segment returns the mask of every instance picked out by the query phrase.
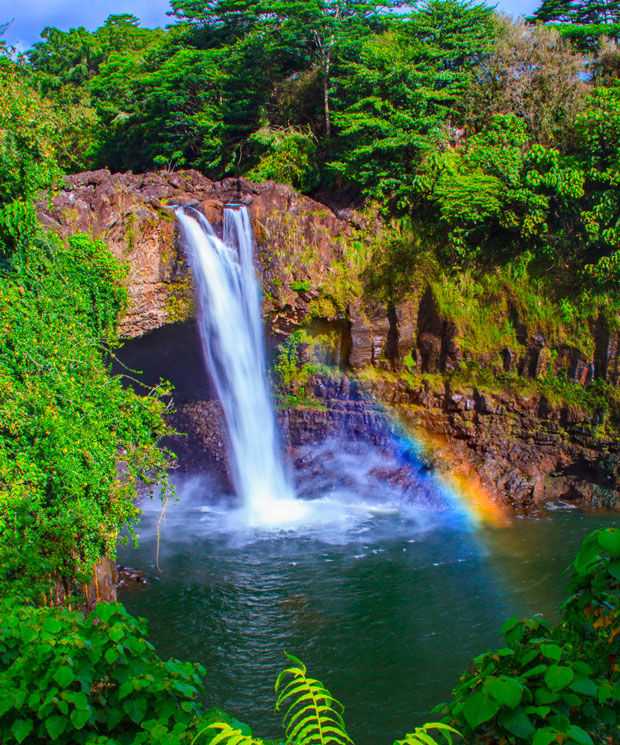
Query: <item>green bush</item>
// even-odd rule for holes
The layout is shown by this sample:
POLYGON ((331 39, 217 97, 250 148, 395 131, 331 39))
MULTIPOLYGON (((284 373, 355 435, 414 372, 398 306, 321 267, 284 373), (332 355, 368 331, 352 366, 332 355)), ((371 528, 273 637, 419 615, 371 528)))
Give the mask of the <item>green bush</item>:
POLYGON ((614 743, 620 728, 620 676, 617 661, 620 650, 620 606, 618 595, 620 588, 620 529, 608 528, 593 533, 586 539, 571 566, 573 576, 568 587, 570 595, 562 608, 562 621, 554 628, 539 618, 511 619, 503 625, 506 647, 477 656, 454 690, 454 700, 446 706, 438 707, 448 722, 462 731, 466 742, 478 745, 494 743, 544 745, 559 743, 566 745, 592 745, 604 742, 614 743))
POLYGON ((302 192, 307 193, 317 187, 319 180, 319 171, 316 163, 317 153, 317 143, 311 132, 302 128, 294 127, 279 128, 271 127, 263 127, 249 137, 248 142, 260 150, 258 163, 246 174, 248 178, 257 181, 273 180, 291 185, 302 192))
POLYGON ((13 257, 13 265, 0 275, 0 300, 3 310, 0 320, 0 587, 30 594, 40 592, 55 580, 86 580, 100 555, 114 555, 117 531, 137 518, 133 501, 138 481, 165 480, 166 455, 155 445, 166 430, 161 417, 160 389, 142 398, 109 374, 110 347, 115 343, 119 315, 125 306, 126 293, 122 285, 123 269, 102 244, 80 235, 64 243, 58 238, 40 235, 13 257))
POLYGON ((0 608, 0 742, 37 744, 52 741, 62 745, 94 744, 100 745, 154 743, 173 745, 189 742, 189 729, 199 712, 197 698, 202 689, 200 666, 175 660, 161 661, 146 638, 146 625, 132 616, 119 604, 99 605, 90 616, 58 608, 34 608, 5 601, 0 608))
MULTIPOLYGON (((200 665, 160 659, 146 638, 146 623, 131 616, 120 603, 99 604, 89 616, 59 608, 35 608, 4 600, 0 605, 0 742, 38 744, 52 741, 61 745, 209 745, 262 745, 263 741, 253 737, 249 727, 216 708, 206 710, 199 700, 204 670, 200 665)), ((287 742, 296 745, 353 745, 342 718, 343 707, 319 681, 308 676, 303 662, 288 654, 290 664, 279 676, 275 686, 278 696, 275 709, 282 710, 287 742)), ((419 727, 402 741, 403 745, 438 745, 428 732, 436 729, 449 745, 454 730, 446 724, 437 723, 419 727)))

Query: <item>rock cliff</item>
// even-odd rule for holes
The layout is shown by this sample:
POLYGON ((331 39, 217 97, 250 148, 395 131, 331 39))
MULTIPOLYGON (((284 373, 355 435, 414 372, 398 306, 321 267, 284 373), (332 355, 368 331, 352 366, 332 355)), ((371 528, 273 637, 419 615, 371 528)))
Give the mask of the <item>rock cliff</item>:
MULTIPOLYGON (((305 390, 320 406, 290 408, 281 418, 293 446, 338 430, 375 438, 390 425, 378 423, 375 401, 391 408, 409 427, 444 437, 445 444, 434 449, 450 467, 469 465, 494 497, 522 509, 554 497, 581 504, 616 506, 619 500, 618 475, 620 452, 616 439, 601 430, 602 416, 537 394, 498 392, 452 375, 472 361, 495 374, 507 374, 532 382, 552 372, 584 387, 598 379, 615 385, 618 380, 620 337, 601 319, 591 328, 591 351, 548 339, 535 328, 529 328, 513 307, 508 310, 515 343, 474 361, 461 341, 456 323, 440 306, 431 286, 418 278, 399 293, 372 292, 359 267, 373 265, 369 247, 384 228, 376 217, 344 211, 338 214, 287 186, 271 182, 256 184, 240 178, 214 182, 194 171, 174 173, 114 174, 104 170, 66 177, 62 190, 40 201, 40 216, 43 224, 65 236, 82 231, 104 241, 115 256, 127 263, 130 304, 120 330, 138 346, 151 344, 159 332, 192 319, 194 311, 190 270, 174 219, 173 206, 192 206, 202 211, 217 229, 226 203, 243 203, 249 208, 257 246, 257 264, 263 280, 265 321, 273 343, 301 326, 308 332, 296 360, 301 372, 326 363, 344 371, 335 387, 329 376, 311 375, 305 390), (351 393, 351 376, 361 379, 363 395, 351 393)), ((184 394, 179 386, 177 425, 193 434, 181 447, 191 462, 191 451, 210 453, 213 463, 222 463, 222 435, 215 416, 201 417, 206 392, 184 394)))

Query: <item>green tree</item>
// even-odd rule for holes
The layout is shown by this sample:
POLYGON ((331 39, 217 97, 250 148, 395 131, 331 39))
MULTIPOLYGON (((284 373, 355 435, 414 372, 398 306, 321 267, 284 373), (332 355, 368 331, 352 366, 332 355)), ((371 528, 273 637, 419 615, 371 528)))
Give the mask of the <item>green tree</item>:
POLYGON ((620 285, 620 166, 618 144, 620 140, 620 91, 616 88, 600 88, 591 97, 588 108, 578 117, 576 124, 580 164, 587 177, 586 194, 581 213, 583 228, 583 246, 587 262, 586 273, 604 285, 617 290, 620 285))
POLYGON ((52 115, 50 105, 26 86, 20 66, 8 61, 0 66, 0 257, 13 254, 19 246, 28 242, 36 230, 36 221, 33 201, 40 192, 55 182, 60 174, 54 152, 54 146, 58 123, 52 115))
POLYGON ((620 2, 616 0, 543 0, 542 4, 533 15, 533 19, 545 22, 553 21, 558 23, 575 24, 614 24, 620 22, 620 2))
POLYGON ((561 31, 583 48, 592 48, 598 46, 602 37, 611 37, 617 39, 620 35, 620 2, 616 0, 543 0, 541 5, 529 20, 533 22, 553 23, 558 25, 561 31))
POLYGON ((618 602, 618 568, 620 556, 620 531, 614 527, 596 531, 586 538, 572 565, 567 599, 561 609, 561 621, 555 628, 538 618, 510 619, 504 624, 505 645, 501 649, 478 656, 453 691, 454 699, 445 707, 439 707, 450 723, 462 731, 466 744, 504 742, 519 745, 551 745, 555 743, 582 745, 616 741, 620 720, 620 678, 617 665, 620 610, 618 602))
POLYGON ((162 408, 156 394, 143 398, 123 387, 120 379, 110 377, 108 369, 110 348, 115 344, 118 321, 127 299, 122 285, 123 269, 102 245, 82 236, 64 242, 56 236, 44 236, 36 216, 35 200, 43 189, 53 190, 59 175, 54 153, 56 122, 48 107, 27 87, 19 67, 10 63, 0 67, 4 85, 0 86, 0 389, 0 592, 21 590, 31 596, 57 579, 85 579, 101 554, 114 554, 117 530, 137 517, 133 503, 139 479, 147 483, 164 476, 166 458, 156 445, 166 430, 161 418, 162 408))
POLYGON ((584 196, 584 173, 562 157, 557 150, 533 143, 527 135, 525 123, 513 115, 495 117, 487 129, 469 138, 464 148, 432 152, 423 165, 419 185, 425 195, 438 209, 439 224, 446 229, 450 248, 449 260, 459 263, 506 261, 525 250, 533 251, 549 265, 574 259, 581 247, 573 240, 572 228, 578 213, 579 200, 584 196))
POLYGON ((360 38, 385 25, 387 13, 402 7, 405 3, 401 0, 311 0, 263 0, 262 10, 270 26, 275 26, 280 45, 286 48, 296 48, 305 56, 303 63, 307 66, 317 66, 322 80, 324 128, 325 137, 329 141, 331 137, 331 122, 330 105, 333 67, 340 54, 360 38))
POLYGON ((469 84, 474 66, 487 55, 493 31, 492 12, 486 7, 456 0, 432 0, 387 32, 370 38, 363 44, 359 61, 349 59, 339 78, 340 111, 335 116, 339 138, 337 157, 329 166, 348 181, 359 184, 365 194, 388 199, 400 210, 410 208, 415 193, 416 170, 424 152, 431 148, 445 129, 455 135, 460 116, 461 99, 469 84))

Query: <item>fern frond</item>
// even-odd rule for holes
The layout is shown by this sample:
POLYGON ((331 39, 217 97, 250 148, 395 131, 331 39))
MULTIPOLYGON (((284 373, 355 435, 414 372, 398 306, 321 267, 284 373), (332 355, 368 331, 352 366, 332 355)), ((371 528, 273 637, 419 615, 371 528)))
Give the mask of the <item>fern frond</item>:
POLYGON ((281 711, 286 707, 282 720, 288 742, 294 745, 353 745, 352 740, 347 733, 342 715, 344 707, 318 680, 308 677, 306 666, 297 658, 285 652, 286 656, 293 665, 280 672, 275 684, 275 689, 277 694, 276 711, 281 711))
POLYGON ((429 723, 417 728, 413 733, 409 733, 405 735, 404 739, 395 741, 393 745, 438 745, 445 740, 448 745, 452 745, 453 741, 452 735, 454 734, 460 737, 460 733, 455 729, 443 723, 429 723), (432 730, 438 730, 441 737, 440 742, 427 733, 432 730))
POLYGON ((201 736, 210 730, 214 730, 211 739, 205 739, 205 745, 263 745, 263 741, 258 738, 254 738, 250 736, 244 735, 240 729, 236 729, 226 722, 212 722, 197 733, 195 737, 191 741, 190 745, 194 745, 201 736))

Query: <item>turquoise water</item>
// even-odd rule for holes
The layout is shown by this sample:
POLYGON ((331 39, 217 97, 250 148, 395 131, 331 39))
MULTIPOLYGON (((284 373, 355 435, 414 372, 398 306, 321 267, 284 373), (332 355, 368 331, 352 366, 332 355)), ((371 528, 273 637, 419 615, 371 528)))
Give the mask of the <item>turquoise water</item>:
POLYGON ((122 592, 120 598, 132 613, 148 618, 151 637, 160 655, 201 662, 207 669, 207 703, 221 707, 251 724, 256 734, 265 737, 280 736, 279 720, 273 711, 273 682, 285 662, 284 649, 306 661, 310 674, 321 679, 346 706, 345 720, 357 745, 387 744, 427 719, 431 707, 447 698, 459 675, 474 655, 501 642, 497 631, 507 616, 540 613, 554 621, 565 581, 559 576, 585 536, 601 525, 620 524, 620 516, 557 512, 535 519, 516 519, 511 527, 473 529, 451 514, 420 510, 410 505, 376 510, 328 510, 324 521, 309 528, 269 534, 236 530, 228 508, 215 499, 207 481, 197 481, 184 488, 182 503, 169 507, 162 535, 159 574, 156 569, 154 528, 159 511, 145 509, 140 549, 121 548, 120 561, 147 571, 149 585, 122 592))

